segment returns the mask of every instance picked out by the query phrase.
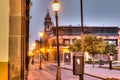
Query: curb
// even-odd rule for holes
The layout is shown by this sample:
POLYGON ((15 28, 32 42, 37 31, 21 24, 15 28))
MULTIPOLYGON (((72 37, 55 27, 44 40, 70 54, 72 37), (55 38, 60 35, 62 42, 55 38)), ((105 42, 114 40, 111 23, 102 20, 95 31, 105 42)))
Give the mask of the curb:
MULTIPOLYGON (((101 68, 109 69, 109 67, 101 66, 98 67, 101 68)), ((112 68, 114 70, 120 70, 120 69, 112 68)))

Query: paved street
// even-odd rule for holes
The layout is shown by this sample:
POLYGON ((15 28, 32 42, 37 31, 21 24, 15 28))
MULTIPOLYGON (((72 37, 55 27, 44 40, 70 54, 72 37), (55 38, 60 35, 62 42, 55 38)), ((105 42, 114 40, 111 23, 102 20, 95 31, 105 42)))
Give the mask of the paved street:
MULTIPOLYGON (((34 64, 33 66, 30 62, 29 67, 29 71, 28 80, 55 80, 56 78, 56 63, 52 63, 44 62, 42 64, 42 70, 39 70, 39 61, 37 60, 36 59, 34 64)), ((85 71, 84 80, 102 80, 103 77, 103 79, 110 78, 116 78, 120 79, 120 70, 111 70, 97 67, 99 66, 97 65, 96 64, 94 68, 93 69, 92 65, 85 64, 85 71), (97 78, 94 77, 99 77, 97 78), (89 75, 91 76, 88 76, 89 75)), ((61 64, 61 76, 62 80, 79 80, 79 77, 74 75, 73 74, 72 69, 72 65, 66 65, 62 63, 61 64)), ((104 65, 107 66, 109 65, 104 65)), ((118 63, 117 65, 119 65, 118 63)))
MULTIPOLYGON (((39 70, 39 64, 38 63, 40 62, 35 62, 35 64, 34 65, 30 64, 29 67, 29 73, 28 80, 55 80, 56 78, 56 67, 51 66, 51 63, 43 63, 42 66, 43 69, 41 70, 39 70)), ((62 80, 79 80, 79 77, 72 74, 74 73, 70 70, 62 69, 61 70, 61 76, 62 80)), ((84 80, 100 80, 100 79, 92 77, 85 75, 84 76, 84 80)))
POLYGON ((37 64, 31 65, 30 63, 29 75, 28 76, 28 80, 55 80, 55 76, 54 76, 46 71, 47 70, 42 69, 44 70, 39 70, 39 66, 37 64))

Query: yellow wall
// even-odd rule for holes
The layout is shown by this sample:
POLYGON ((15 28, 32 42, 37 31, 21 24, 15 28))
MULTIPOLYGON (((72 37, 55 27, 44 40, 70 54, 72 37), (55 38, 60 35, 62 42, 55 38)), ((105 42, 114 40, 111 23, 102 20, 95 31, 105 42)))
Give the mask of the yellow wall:
POLYGON ((9 80, 7 79, 8 77, 8 48, 9 50, 8 46, 8 42, 9 38, 8 40, 9 30, 9 0, 0 0, 0 80, 9 80))
POLYGON ((8 62, 0 62, 0 80, 8 80, 8 62))

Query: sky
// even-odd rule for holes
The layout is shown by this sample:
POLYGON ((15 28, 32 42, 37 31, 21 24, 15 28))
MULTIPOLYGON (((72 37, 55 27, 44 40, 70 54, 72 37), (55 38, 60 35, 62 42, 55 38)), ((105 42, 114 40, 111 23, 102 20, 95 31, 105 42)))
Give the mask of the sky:
MULTIPOLYGON (((120 27, 120 0, 83 0, 83 25, 88 26, 116 26, 120 27)), ((51 5, 54 0, 31 0, 32 4, 31 8, 30 9, 30 16, 32 16, 32 18, 30 20, 30 36, 29 41, 30 45, 34 42, 36 41, 34 40, 39 40, 39 36, 38 33, 44 29, 44 19, 46 15, 47 11, 48 8, 53 23, 55 24, 55 18, 54 13, 52 9, 52 5, 51 5)), ((77 26, 81 24, 80 21, 80 0, 58 0, 60 3, 60 10, 58 14, 58 21, 59 26, 64 25, 68 26, 69 25, 77 26)))

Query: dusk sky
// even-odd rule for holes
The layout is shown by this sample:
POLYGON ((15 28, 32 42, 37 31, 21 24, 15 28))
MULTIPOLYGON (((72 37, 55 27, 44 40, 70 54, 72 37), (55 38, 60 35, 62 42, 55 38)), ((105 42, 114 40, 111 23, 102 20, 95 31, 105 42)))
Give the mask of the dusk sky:
MULTIPOLYGON (((84 20, 83 24, 87 26, 116 26, 120 27, 120 0, 83 0, 83 16, 84 20)), ((50 15, 52 19, 52 21, 55 25, 55 18, 54 13, 52 9, 51 5, 54 0, 31 0, 32 4, 31 8, 30 9, 30 15, 33 17, 30 20, 30 46, 32 42, 35 42, 35 40, 39 40, 39 35, 37 34, 41 31, 43 31, 44 25, 44 18, 47 12, 47 9, 49 9, 50 15)), ((61 3, 61 7, 59 13, 58 12, 59 25, 71 25, 76 26, 81 24, 80 21, 80 0, 57 0, 61 3)))

